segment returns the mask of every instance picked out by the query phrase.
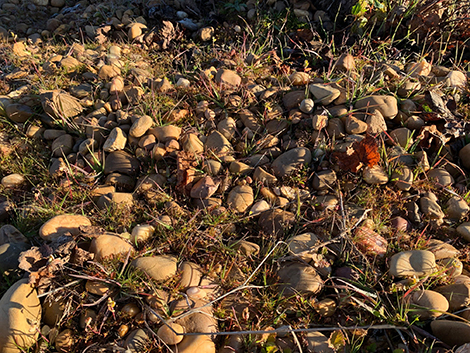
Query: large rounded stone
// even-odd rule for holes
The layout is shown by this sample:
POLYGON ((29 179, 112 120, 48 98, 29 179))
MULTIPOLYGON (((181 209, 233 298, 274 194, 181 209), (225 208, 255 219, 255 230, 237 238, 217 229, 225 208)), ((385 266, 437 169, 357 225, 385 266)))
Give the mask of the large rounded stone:
POLYGON ((142 257, 135 259, 132 263, 133 266, 143 271, 156 281, 162 281, 176 274, 177 268, 177 259, 171 256, 163 255, 162 256, 142 257))
POLYGON ((233 147, 224 135, 217 131, 213 131, 207 138, 204 145, 204 150, 208 153, 208 157, 211 157, 211 153, 218 157, 225 156, 233 151, 233 147))
POLYGON ((227 198, 227 203, 230 208, 237 212, 242 213, 246 211, 253 203, 254 199, 253 191, 251 187, 247 185, 237 186, 232 189, 229 194, 227 198))
POLYGON ((28 106, 21 104, 16 103, 14 104, 9 104, 6 108, 5 110, 8 117, 8 118, 14 122, 19 123, 23 123, 25 122, 34 115, 34 113, 29 106, 28 106))
POLYGON ((311 153, 309 149, 303 147, 299 147, 287 151, 282 154, 274 160, 271 166, 276 176, 281 178, 289 175, 293 173, 298 168, 308 164, 311 162, 311 153))
POLYGON ((449 304, 445 296, 437 292, 429 290, 418 290, 410 294, 409 302, 412 304, 410 313, 414 316, 419 316, 421 320, 426 320, 431 318, 440 316, 449 309, 449 304), (413 309, 413 305, 417 307, 413 309))
POLYGON ((80 215, 60 215, 54 217, 43 224, 39 231, 41 238, 48 241, 52 241, 65 234, 70 233, 75 236, 79 234, 79 226, 91 226, 91 221, 87 217, 80 215))
POLYGON ((295 221, 295 216, 293 213, 279 209, 264 211, 260 216, 258 223, 262 231, 267 234, 272 235, 278 235, 282 233, 286 230, 290 228, 295 221))
POLYGON ((150 129, 153 124, 153 119, 149 116, 147 114, 136 119, 131 127, 129 131, 129 135, 137 138, 142 136, 150 129))
POLYGON ((405 251, 393 255, 390 261, 390 273, 392 276, 401 277, 415 276, 420 277, 434 273, 437 269, 435 261, 435 257, 432 252, 424 250, 413 250, 411 251, 405 251))
POLYGON ((73 138, 70 134, 66 134, 59 137, 53 141, 52 145, 52 149, 53 155, 57 157, 66 156, 72 152, 72 150, 74 143, 73 138))
POLYGON ((184 333, 184 329, 181 325, 174 323, 169 323, 171 324, 161 326, 158 330, 157 333, 158 337, 168 345, 174 345, 180 343, 183 339, 184 335, 178 335, 175 333, 184 333), (171 326, 171 330, 169 327, 167 326, 171 326))
POLYGON ((451 311, 455 311, 465 306, 470 305, 470 284, 466 283, 456 283, 453 284, 442 286, 435 289, 437 293, 438 292, 444 296, 448 300, 449 304, 449 308, 451 311))
POLYGON ((123 239, 118 236, 106 234, 103 234, 97 238, 93 239, 89 251, 95 254, 95 260, 100 261, 104 259, 112 256, 125 255, 130 251, 132 252, 133 248, 132 245, 127 242, 123 239))
POLYGON ((432 333, 441 340, 445 343, 451 346, 462 345, 466 343, 470 343, 470 324, 463 322, 459 321, 443 320, 436 320, 431 322, 432 333))
POLYGON ((20 174, 16 173, 5 176, 5 177, 2 178, 1 183, 5 188, 16 188, 22 186, 23 183, 24 185, 25 180, 24 176, 20 174))
POLYGON ((106 157, 104 173, 108 174, 116 172, 119 173, 134 176, 138 174, 140 170, 140 163, 137 158, 134 157, 126 152, 120 150, 111 153, 106 157))
POLYGON ((241 83, 241 78, 235 71, 224 69, 219 69, 216 74, 215 79, 216 83, 226 87, 233 88, 237 88, 241 83))
POLYGON ((357 101, 355 105, 355 109, 362 111, 367 109, 371 111, 376 110, 380 111, 380 112, 385 119, 393 119, 398 113, 398 103, 396 98, 392 96, 380 96, 370 96, 362 98, 357 101))
POLYGON ((178 345, 178 353, 216 353, 216 348, 214 343, 208 335, 195 335, 193 336, 185 336, 183 340, 178 345))
POLYGON ((39 327, 41 319, 41 305, 36 290, 29 285, 27 279, 22 279, 13 284, 3 296, 0 301, 0 315, 2 322, 0 326, 0 353, 18 353, 22 350, 28 350, 32 345, 36 343, 39 332, 39 327))

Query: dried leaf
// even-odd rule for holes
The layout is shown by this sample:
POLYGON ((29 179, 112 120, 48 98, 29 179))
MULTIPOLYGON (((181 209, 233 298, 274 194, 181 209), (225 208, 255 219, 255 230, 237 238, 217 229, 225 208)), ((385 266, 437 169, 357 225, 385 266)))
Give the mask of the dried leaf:
POLYGON ((328 346, 333 349, 337 351, 343 348, 346 344, 346 338, 343 332, 339 330, 337 331, 333 331, 330 336, 328 340, 328 346))
POLYGON ((33 247, 30 249, 21 253, 18 260, 19 262, 19 268, 25 271, 33 272, 38 270, 46 264, 49 257, 53 253, 53 249, 44 243, 41 247, 33 247))
POLYGON ((195 173, 195 167, 197 166, 197 162, 194 154, 189 152, 183 151, 179 151, 177 157, 177 181, 176 190, 185 194, 188 194, 191 188, 194 179, 195 173))
POLYGON ((74 249, 71 259, 71 262, 80 266, 84 266, 85 262, 90 261, 94 259, 94 254, 87 251, 76 246, 74 249))
POLYGON ((340 168, 344 170, 349 171, 356 173, 365 165, 369 167, 372 167, 378 164, 380 160, 380 155, 378 150, 378 146, 374 137, 370 135, 366 135, 365 138, 358 142, 355 142, 352 147, 345 152, 337 152, 333 153, 333 157, 337 162, 340 168))

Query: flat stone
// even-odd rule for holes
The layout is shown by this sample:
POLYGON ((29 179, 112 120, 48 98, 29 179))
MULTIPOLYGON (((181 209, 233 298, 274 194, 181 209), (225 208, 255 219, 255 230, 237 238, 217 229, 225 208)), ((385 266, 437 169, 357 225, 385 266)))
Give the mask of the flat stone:
MULTIPOLYGON (((304 233, 299 235, 295 236, 288 241, 288 245, 289 253, 295 255, 299 254, 303 252, 311 250, 312 248, 320 243, 320 239, 313 233, 304 233)), ((307 255, 300 257, 308 262, 312 257, 307 255)))
POLYGON ((287 151, 282 154, 274 160, 271 166, 276 176, 282 178, 291 174, 300 167, 307 165, 311 162, 311 153, 309 149, 302 147, 298 147, 287 151))
POLYGON ((459 346, 470 342, 470 324, 463 322, 459 321, 443 320, 435 320, 431 322, 431 329, 433 334, 442 341, 450 346, 459 346))
POLYGON ((360 251, 367 255, 374 256, 383 256, 387 252, 388 244, 387 240, 372 229, 366 225, 362 225, 355 230, 355 231, 353 240, 357 247, 360 251))
POLYGON ((251 208, 249 214, 253 216, 258 215, 265 211, 269 210, 271 207, 265 200, 261 200, 254 203, 254 204, 251 208))
POLYGON ((5 177, 2 178, 1 183, 2 186, 8 189, 18 188, 22 186, 25 182, 25 179, 23 175, 16 173, 5 176, 5 177))
POLYGON ((172 276, 176 274, 177 270, 177 260, 175 257, 164 255, 159 256, 143 257, 135 259, 131 265, 143 271, 153 279, 157 281, 163 281, 172 276))
POLYGON ((219 69, 216 74, 215 78, 215 82, 220 85, 224 87, 233 88, 237 88, 241 83, 241 77, 234 71, 226 69, 219 69))
POLYGON ((132 353, 142 353, 147 351, 150 345, 150 338, 144 330, 140 329, 136 329, 129 334, 124 344, 128 351, 132 353))
POLYGON ((428 197, 421 197, 419 203, 420 201, 420 208, 427 218, 432 219, 442 219, 446 216, 445 215, 442 210, 438 203, 434 200, 428 197))
POLYGON ((468 242, 470 242, 470 222, 465 222, 463 223, 457 227, 457 233, 468 242))
POLYGON ((122 206, 131 208, 134 204, 134 196, 132 193, 120 192, 110 192, 110 193, 100 196, 97 203, 98 207, 102 209, 107 209, 113 206, 122 206))
POLYGON ((295 216, 293 213, 279 209, 264 211, 260 216, 258 223, 261 229, 265 234, 272 235, 279 235, 283 233, 290 228, 295 221, 295 216))
POLYGON ((227 205, 236 212, 241 213, 245 212, 253 203, 254 199, 253 190, 250 186, 246 185, 240 186, 235 186, 230 192, 227 198, 227 205))
POLYGON ((235 241, 230 243, 231 246, 242 254, 246 256, 253 256, 257 255, 260 251, 260 247, 258 244, 251 242, 243 240, 239 240, 241 241, 235 241))
POLYGON ((29 249, 29 245, 25 243, 7 243, 0 245, 0 271, 5 272, 14 271, 18 269, 19 262, 18 260, 21 253, 29 249))
POLYGON ((133 249, 132 245, 127 242, 123 239, 115 235, 104 234, 92 240, 89 251, 95 254, 95 260, 100 261, 106 258, 119 255, 126 256, 130 250, 132 254, 133 249))
POLYGON ((329 105, 341 95, 341 91, 327 84, 309 84, 309 90, 315 98, 315 103, 319 103, 323 105, 329 105))
POLYGON ((445 80, 447 86, 453 88, 460 88, 465 87, 467 83, 467 79, 466 75, 462 72, 453 70, 448 73, 445 80))
POLYGON ((153 128, 149 130, 149 133, 153 134, 157 139, 160 143, 165 143, 171 140, 178 140, 180 137, 182 129, 174 125, 167 125, 165 126, 158 126, 153 128))
POLYGON ((184 333, 184 327, 178 324, 174 323, 170 323, 167 325, 165 324, 160 327, 157 332, 157 336, 164 342, 168 345, 174 345, 180 343, 183 339, 184 336, 175 334, 175 332, 180 333, 184 333), (171 329, 168 327, 169 326, 171 326, 171 329))
POLYGON ((253 170, 253 168, 246 164, 239 161, 234 161, 230 163, 229 170, 231 174, 240 175, 249 175, 253 170))
POLYGON ((336 174, 333 170, 326 170, 315 173, 312 183, 312 185, 313 189, 318 190, 325 190, 332 186, 333 186, 337 179, 336 174))
POLYGON ((76 69, 77 67, 83 65, 78 60, 73 57, 69 56, 65 57, 60 61, 60 66, 69 71, 76 69))
POLYGON ((14 243, 25 244, 29 242, 27 238, 17 229, 12 225, 7 224, 7 225, 2 226, 0 229, 0 245, 2 245, 8 243, 14 243))
POLYGON ((110 81, 113 78, 121 75, 121 70, 117 67, 113 65, 103 65, 100 69, 98 74, 99 78, 106 81, 110 81))
POLYGON ((314 331, 312 332, 307 332, 306 334, 307 346, 309 352, 316 353, 334 353, 335 351, 330 347, 329 342, 330 342, 328 337, 321 333, 321 332, 314 331))
POLYGON ((215 156, 220 157, 225 156, 233 152, 233 148, 229 141, 218 131, 213 131, 207 138, 204 145, 204 148, 207 153, 209 153, 208 157, 211 157, 210 153, 213 153, 215 156))
POLYGON ((383 118, 389 120, 394 119, 398 112, 398 103, 396 98, 392 96, 377 96, 373 95, 359 99, 355 105, 355 109, 361 111, 365 111, 369 110, 371 112, 374 110, 378 110, 382 114, 383 118))
POLYGON ((53 90, 51 91, 47 91, 41 94, 41 102, 45 113, 57 119, 66 118, 71 118, 76 116, 80 114, 84 109, 78 100, 78 99, 67 93, 59 90, 53 90))
POLYGON ((137 158, 134 157, 128 153, 123 151, 116 151, 111 153, 106 157, 104 173, 108 174, 116 172, 133 176, 137 175, 140 171, 140 163, 137 158))
POLYGON ((273 175, 267 172, 262 168, 257 166, 253 174, 253 180, 267 185, 273 184, 277 182, 277 178, 273 175))
POLYGON ((19 123, 24 123, 34 115, 34 113, 30 107, 29 106, 17 103, 13 103, 6 106, 5 111, 7 115, 8 118, 14 122, 19 123))
POLYGON ((312 266, 302 263, 292 262, 283 264, 283 267, 278 271, 278 275, 280 278, 281 285, 279 289, 283 295, 288 296, 298 292, 305 295, 312 295, 317 293, 323 288, 323 281, 312 266))
POLYGON ((112 152, 124 149, 127 142, 127 137, 125 133, 121 128, 115 126, 107 138, 103 146, 103 150, 106 152, 112 152))
POLYGON ((203 143, 196 134, 187 134, 181 139, 182 149, 187 152, 193 153, 196 155, 203 153, 204 149, 204 145, 203 143))
POLYGON ((388 176, 381 166, 377 165, 376 165, 372 167, 365 167, 363 171, 363 177, 365 182, 372 185, 376 184, 383 185, 381 184, 386 184, 388 181, 388 176))
POLYGON ((310 77, 308 73, 304 72, 295 72, 289 76, 289 80, 292 86, 302 86, 308 84, 310 80, 310 77))
POLYGON ((37 291, 28 283, 28 279, 21 279, 13 284, 0 299, 0 311, 2 319, 2 323, 0 326, 0 345, 2 353, 16 353, 22 350, 27 350, 36 343, 40 331, 41 313, 41 304, 37 296, 37 291))
POLYGON ((179 353, 216 353, 216 348, 214 343, 208 335, 195 335, 193 336, 185 336, 183 340, 177 345, 179 353))
POLYGON ((203 199, 207 199, 211 197, 217 190, 219 186, 219 183, 214 181, 212 177, 208 176, 204 176, 204 177, 194 184, 190 192, 190 196, 193 198, 203 199))
POLYGON ((409 301, 411 305, 411 309, 410 314, 413 316, 418 316, 422 320, 426 320, 440 316, 449 309, 449 304, 446 298, 441 294, 437 292, 430 290, 417 290, 410 294, 409 301), (417 308, 413 308, 413 304, 419 307, 417 308))
POLYGON ((142 29, 146 29, 148 27, 147 26, 141 23, 137 22, 130 24, 128 31, 128 37, 129 41, 132 41, 136 39, 141 36, 143 32, 142 29))
POLYGON ((413 184, 414 175, 412 170, 408 167, 407 166, 403 166, 403 167, 396 170, 392 173, 392 178, 391 176, 392 181, 394 181, 397 188, 401 190, 406 191, 410 190, 413 184))
POLYGON ((289 110, 298 107, 302 100, 305 99, 305 92, 303 91, 292 91, 287 93, 286 93, 283 98, 283 104, 287 110, 289 110))
POLYGON ((454 258, 458 257, 460 252, 455 247, 450 244, 449 244, 437 239, 432 239, 428 242, 426 250, 433 252, 434 255, 436 260, 452 258, 454 258))
POLYGON ((178 267, 178 271, 181 272, 181 278, 179 284, 182 288, 186 289, 190 287, 194 287, 199 286, 202 276, 202 271, 201 267, 197 264, 189 261, 184 261, 178 267))
POLYGON ((62 135, 54 140, 51 148, 54 156, 59 157, 64 157, 71 153, 73 148, 74 142, 73 137, 68 134, 64 134, 66 135, 62 135))
POLYGON ((390 275, 398 277, 409 277, 413 276, 420 277, 434 273, 437 269, 435 261, 435 257, 432 252, 424 250, 413 250, 411 251, 403 251, 392 256, 390 262, 390 275))
POLYGON ((79 226, 91 226, 91 221, 87 217, 80 215, 59 215, 52 218, 42 225, 42 226, 39 230, 39 234, 41 238, 47 241, 52 241, 68 233, 74 236, 79 235, 79 226))
POLYGON ((435 169, 431 169, 428 173, 428 177, 433 180, 441 186, 444 187, 451 185, 455 182, 453 178, 448 171, 444 168, 433 168, 435 169))

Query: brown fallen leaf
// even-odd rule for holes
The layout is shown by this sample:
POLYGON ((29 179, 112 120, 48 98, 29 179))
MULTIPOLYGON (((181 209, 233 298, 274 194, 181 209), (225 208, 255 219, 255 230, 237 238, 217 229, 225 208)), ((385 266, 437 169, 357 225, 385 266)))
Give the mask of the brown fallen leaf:
POLYGON ((372 167, 378 164, 380 160, 380 156, 377 143, 374 137, 368 134, 360 141, 355 143, 345 152, 334 152, 332 156, 341 169, 355 173, 356 173, 364 166, 372 167))
POLYGON ((189 195, 189 194, 195 174, 195 167, 197 166, 197 162, 194 154, 189 152, 183 151, 179 151, 177 155, 177 181, 176 190, 182 193, 189 195))

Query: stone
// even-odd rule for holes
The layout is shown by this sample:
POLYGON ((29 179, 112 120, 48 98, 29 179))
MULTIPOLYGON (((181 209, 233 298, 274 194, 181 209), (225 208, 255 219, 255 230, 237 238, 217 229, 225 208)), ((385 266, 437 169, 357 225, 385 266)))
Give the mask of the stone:
POLYGON ((205 142, 204 146, 205 152, 210 154, 208 156, 210 159, 212 153, 217 157, 222 157, 233 152, 233 148, 229 141, 218 131, 213 131, 207 138, 205 142))
POLYGON ((365 167, 363 171, 363 178, 366 183, 373 185, 377 184, 379 185, 386 184, 388 181, 388 176, 381 166, 377 165, 376 165, 372 167, 365 167))
POLYGON ((411 304, 410 311, 411 316, 418 316, 422 320, 427 320, 433 318, 439 317, 449 309, 449 304, 446 298, 441 294, 437 292, 430 290, 416 290, 410 294, 407 301, 411 304), (417 306, 419 308, 414 308, 413 305, 417 306))
POLYGON ((29 246, 25 243, 5 243, 0 246, 0 271, 7 272, 14 271, 18 270, 20 254, 24 251, 28 250, 29 246))
POLYGON ((448 73, 445 79, 446 84, 448 87, 455 88, 461 88, 465 87, 467 83, 467 79, 466 75, 462 72, 453 70, 448 73))
POLYGON ((25 182, 25 179, 23 175, 16 173, 5 176, 1 179, 1 185, 5 188, 9 189, 18 188, 22 186, 25 182))
POLYGON ((289 110, 298 107, 301 102, 301 101, 305 99, 305 92, 303 91, 291 91, 284 95, 283 99, 283 103, 286 109, 289 110))
POLYGON ((13 103, 6 106, 5 110, 7 117, 11 120, 16 123, 23 123, 27 121, 35 114, 29 106, 17 103, 13 103))
POLYGON ((345 53, 340 56, 336 62, 335 66, 338 70, 347 72, 350 71, 354 71, 356 68, 354 56, 348 53, 345 53))
POLYGON ((149 133, 153 134, 157 139, 160 143, 165 143, 171 140, 178 140, 180 137, 182 129, 174 125, 167 125, 165 126, 158 126, 153 128, 149 130, 149 133))
POLYGON ((92 240, 89 251, 95 255, 95 261, 101 261, 106 258, 119 255, 126 256, 129 252, 133 253, 133 249, 132 245, 123 239, 116 235, 104 234, 92 240))
POLYGON ((464 222, 457 227, 457 232, 462 238, 468 242, 470 242, 470 222, 464 222))
POLYGON ((398 103, 396 98, 392 96, 384 96, 374 95, 359 99, 355 104, 355 108, 360 112, 365 111, 373 112, 373 110, 378 110, 382 114, 383 118, 387 120, 393 120, 398 113, 398 103))
POLYGON ((427 76, 431 73, 432 67, 432 65, 428 63, 425 59, 422 59, 422 60, 416 63, 412 63, 408 66, 407 71, 407 73, 410 77, 427 76))
POLYGON ((251 216, 255 216, 260 214, 265 211, 269 210, 272 207, 264 200, 259 200, 261 201, 257 201, 251 208, 249 213, 251 216))
POLYGON ((449 258, 454 258, 458 257, 460 252, 453 246, 451 244, 445 243, 443 241, 436 239, 432 239, 428 242, 426 250, 433 252, 436 260, 444 259, 449 258))
POLYGON ((470 303, 470 283, 456 283, 452 284, 438 287, 434 290, 441 294, 446 298, 449 303, 449 311, 453 312, 469 305, 470 303))
POLYGON ((134 157, 127 152, 118 150, 111 153, 107 156, 105 160, 105 164, 104 173, 107 174, 115 173, 115 172, 132 176, 138 175, 140 171, 140 163, 137 158, 134 157))
POLYGON ((309 84, 309 90, 315 98, 315 103, 319 103, 323 105, 328 105, 332 103, 336 99, 341 95, 341 91, 335 88, 331 87, 331 85, 325 84, 309 84))
POLYGON ((299 108, 303 113, 309 114, 313 112, 314 108, 314 102, 312 99, 308 98, 301 101, 299 108))
POLYGON ((177 345, 179 353, 216 353, 216 348, 214 343, 208 335, 195 335, 193 336, 185 336, 183 340, 177 345))
POLYGON ((306 334, 307 346, 309 352, 314 353, 334 353, 335 351, 330 347, 329 342, 330 342, 328 337, 321 333, 321 332, 314 331, 312 332, 307 332, 306 334))
POLYGON ((70 134, 66 134, 59 137, 53 141, 51 149, 54 156, 59 157, 64 157, 71 153, 73 148, 74 142, 73 138, 70 134))
MULTIPOLYGON (((320 239, 313 233, 305 233, 292 237, 288 242, 288 247, 289 253, 293 255, 297 255, 303 252, 310 251, 312 248, 320 243, 320 239)), ((299 257, 308 262, 312 257, 308 255, 301 255, 299 257)))
POLYGON ((110 192, 110 193, 100 196, 97 203, 98 207, 102 209, 109 209, 110 207, 117 206, 129 207, 130 209, 134 204, 134 197, 132 193, 120 192, 110 192))
POLYGON ((64 6, 65 6, 66 2, 65 0, 50 0, 51 6, 61 8, 64 6))
POLYGON ((81 64, 78 60, 71 56, 66 56, 68 57, 64 57, 60 62, 60 66, 70 72, 71 71, 75 69, 79 66, 81 66, 81 64))
POLYGON ((86 284, 85 285, 85 290, 89 293, 94 294, 92 295, 102 296, 106 294, 110 291, 110 287, 109 284, 105 283, 106 282, 95 280, 97 281, 91 280, 87 280, 86 284))
POLYGON ((289 76, 289 80, 292 86, 302 86, 308 84, 310 80, 310 77, 308 73, 304 72, 294 72, 289 76))
POLYGON ((313 189, 318 190, 325 190, 333 186, 337 179, 336 174, 333 170, 325 170, 314 174, 312 185, 313 189))
POLYGON ((387 253, 388 244, 387 240, 376 232, 367 224, 363 224, 355 230, 353 241, 359 250, 366 255, 375 256, 382 256, 387 253))
POLYGON ((131 353, 140 353, 148 351, 150 343, 150 338, 144 330, 140 329, 136 329, 131 332, 128 336, 125 341, 124 346, 131 353))
POLYGON ((235 186, 230 192, 227 198, 227 205, 237 213, 244 213, 253 203, 254 199, 253 190, 250 186, 246 185, 240 186, 235 186))
POLYGON ((319 115, 317 114, 312 117, 312 125, 313 129, 319 131, 322 129, 323 129, 328 126, 328 116, 324 115, 319 115))
POLYGON ((77 236, 80 232, 79 227, 82 226, 91 226, 91 221, 87 217, 80 215, 75 215, 67 214, 65 215, 59 215, 52 218, 45 222, 39 230, 39 234, 42 239, 48 241, 53 241, 60 237, 69 233, 73 236, 77 236))
POLYGON ((74 334, 74 332, 70 329, 65 329, 58 334, 54 342, 54 345, 57 351, 62 353, 66 353, 71 351, 75 343, 74 334))
MULTIPOLYGON (((150 129, 153 124, 153 120, 150 116, 146 115, 143 115, 135 120, 131 127, 129 131, 129 135, 137 138, 142 136, 150 129)), ((159 141, 163 141, 160 138, 159 141)))
POLYGON ((204 159, 202 170, 206 173, 213 176, 219 174, 222 169, 222 163, 219 162, 219 161, 211 159, 206 159, 205 161, 204 159))
POLYGON ((421 197, 420 200, 420 208, 427 218, 432 219, 442 219, 446 216, 445 215, 442 210, 438 203, 434 200, 428 197, 421 197))
POLYGON ((467 169, 470 169, 470 144, 466 144, 459 152, 459 157, 463 166, 467 169))
POLYGON ((53 90, 51 91, 46 91, 41 94, 41 102, 45 113, 57 119, 67 118, 71 118, 75 117, 81 113, 84 109, 78 100, 78 99, 67 93, 59 90, 53 90))
POLYGON ((458 220, 466 216, 468 213, 470 209, 467 202, 461 197, 459 196, 452 195, 451 197, 446 204, 446 211, 447 217, 451 219, 458 220))
POLYGON ((281 284, 279 289, 283 295, 288 296, 296 293, 300 293, 304 295, 313 295, 318 293, 323 288, 323 281, 312 266, 302 263, 292 262, 290 263, 284 263, 282 268, 278 271, 278 275, 280 278, 281 284))
POLYGON ((175 345, 179 343, 183 340, 184 335, 178 335, 175 333, 185 333, 184 329, 181 325, 174 323, 168 323, 170 324, 165 324, 159 328, 157 332, 157 336, 164 342, 168 345, 175 345), (170 325, 171 329, 168 327, 170 325))
POLYGON ((230 163, 229 170, 231 174, 240 175, 249 175, 253 170, 253 168, 246 164, 239 161, 234 161, 230 163))
POLYGON ((219 69, 216 74, 215 78, 215 82, 223 87, 232 88, 237 88, 241 83, 241 77, 234 71, 226 69, 219 69))
POLYGON ((434 336, 435 336, 450 346, 457 346, 465 344, 470 342, 470 324, 463 322, 459 321, 443 320, 435 320, 431 322, 431 329, 434 336))
POLYGON ((253 180, 267 185, 274 184, 277 182, 277 178, 273 175, 267 172, 262 168, 258 166, 255 170, 253 174, 253 180))
POLYGON ((420 277, 434 273, 437 269, 435 261, 435 257, 432 252, 425 250, 413 250, 409 251, 400 252, 392 256, 390 260, 390 269, 389 271, 392 276, 401 277, 409 277, 413 276, 420 277))
POLYGON ((243 240, 238 240, 240 241, 231 242, 230 245, 235 249, 242 254, 246 256, 256 256, 260 251, 260 247, 258 244, 251 242, 243 240))
POLYGON ((258 223, 261 229, 265 234, 270 235, 280 235, 290 228, 295 221, 295 216, 293 213, 279 209, 273 209, 261 213, 258 223))
POLYGON ((127 137, 125 133, 121 128, 115 126, 107 138, 103 146, 103 150, 108 153, 124 149, 127 142, 127 137))
POLYGON ((193 153, 196 155, 200 155, 204 150, 204 145, 203 143, 196 134, 188 134, 183 137, 181 142, 182 144, 182 149, 187 152, 193 153))
POLYGON ((99 78, 106 81, 110 81, 113 78, 121 75, 121 71, 117 66, 113 65, 103 65, 100 69, 98 75, 99 78))
POLYGON ((210 26, 209 27, 205 27, 201 28, 198 34, 200 39, 205 42, 210 41, 212 38, 214 34, 214 28, 210 26))
POLYGON ((129 25, 128 34, 128 38, 130 42, 131 42, 138 38, 142 35, 143 31, 142 30, 147 28, 147 26, 141 23, 137 22, 136 22, 129 25))
POLYGON ((397 188, 401 190, 406 191, 410 190, 413 184, 413 181, 414 177, 413 172, 409 167, 405 166, 401 167, 403 168, 398 168, 393 172, 391 177, 392 181, 394 181, 397 188))
POLYGON ((335 300, 334 300, 330 298, 327 298, 313 304, 313 307, 318 314, 323 317, 330 317, 334 315, 337 306, 335 300))
POLYGON ((7 225, 2 226, 0 229, 0 245, 2 245, 6 243, 15 243, 24 244, 28 243, 28 239, 17 229, 12 225, 7 224, 7 225))
POLYGON ((36 343, 40 331, 41 313, 41 304, 37 296, 37 291, 28 283, 28 279, 21 279, 13 284, 5 293, 0 300, 0 310, 2 321, 0 328, 0 353, 17 353, 21 350, 27 350, 36 343))
POLYGON ((397 145, 402 147, 406 149, 407 148, 411 146, 413 144, 412 133, 408 128, 398 128, 390 132, 390 136, 397 145))
POLYGON ((161 256, 140 257, 132 261, 132 266, 136 267, 144 272, 156 281, 163 281, 176 274, 177 270, 177 260, 175 257, 164 255, 159 255, 161 256))
POLYGON ((131 233, 131 237, 130 239, 133 244, 135 244, 139 242, 144 242, 146 241, 152 237, 155 231, 155 227, 151 226, 153 225, 143 224, 145 225, 138 225, 133 228, 131 233))
POLYGON ((193 198, 203 199, 207 199, 211 197, 217 190, 219 186, 218 182, 216 183, 211 176, 204 176, 204 177, 194 184, 190 192, 190 196, 193 198))
POLYGON ((223 136, 229 140, 233 138, 235 136, 236 132, 236 123, 234 119, 230 117, 227 117, 227 118, 220 121, 217 125, 217 129, 223 136))
POLYGON ((200 266, 195 263, 187 261, 183 261, 178 268, 178 271, 181 272, 181 277, 179 282, 179 286, 185 289, 192 287, 196 287, 199 286, 202 276, 202 270, 200 266))
POLYGON ((365 132, 366 132, 369 127, 369 125, 365 122, 356 118, 353 116, 347 116, 345 120, 346 120, 345 125, 345 129, 348 134, 361 134, 365 132))
POLYGON ((300 167, 307 165, 311 162, 311 153, 309 149, 302 147, 298 147, 287 151, 282 154, 274 160, 271 166, 275 175, 278 177, 282 178, 291 174, 300 167))
POLYGON ((343 138, 345 135, 345 127, 343 121, 339 118, 333 118, 328 120, 327 133, 330 138, 333 138, 337 140, 343 138))
POLYGON ((435 169, 431 169, 428 173, 428 177, 436 182, 439 186, 444 187, 452 185, 454 183, 454 179, 453 178, 448 171, 444 168, 433 168, 435 169))

